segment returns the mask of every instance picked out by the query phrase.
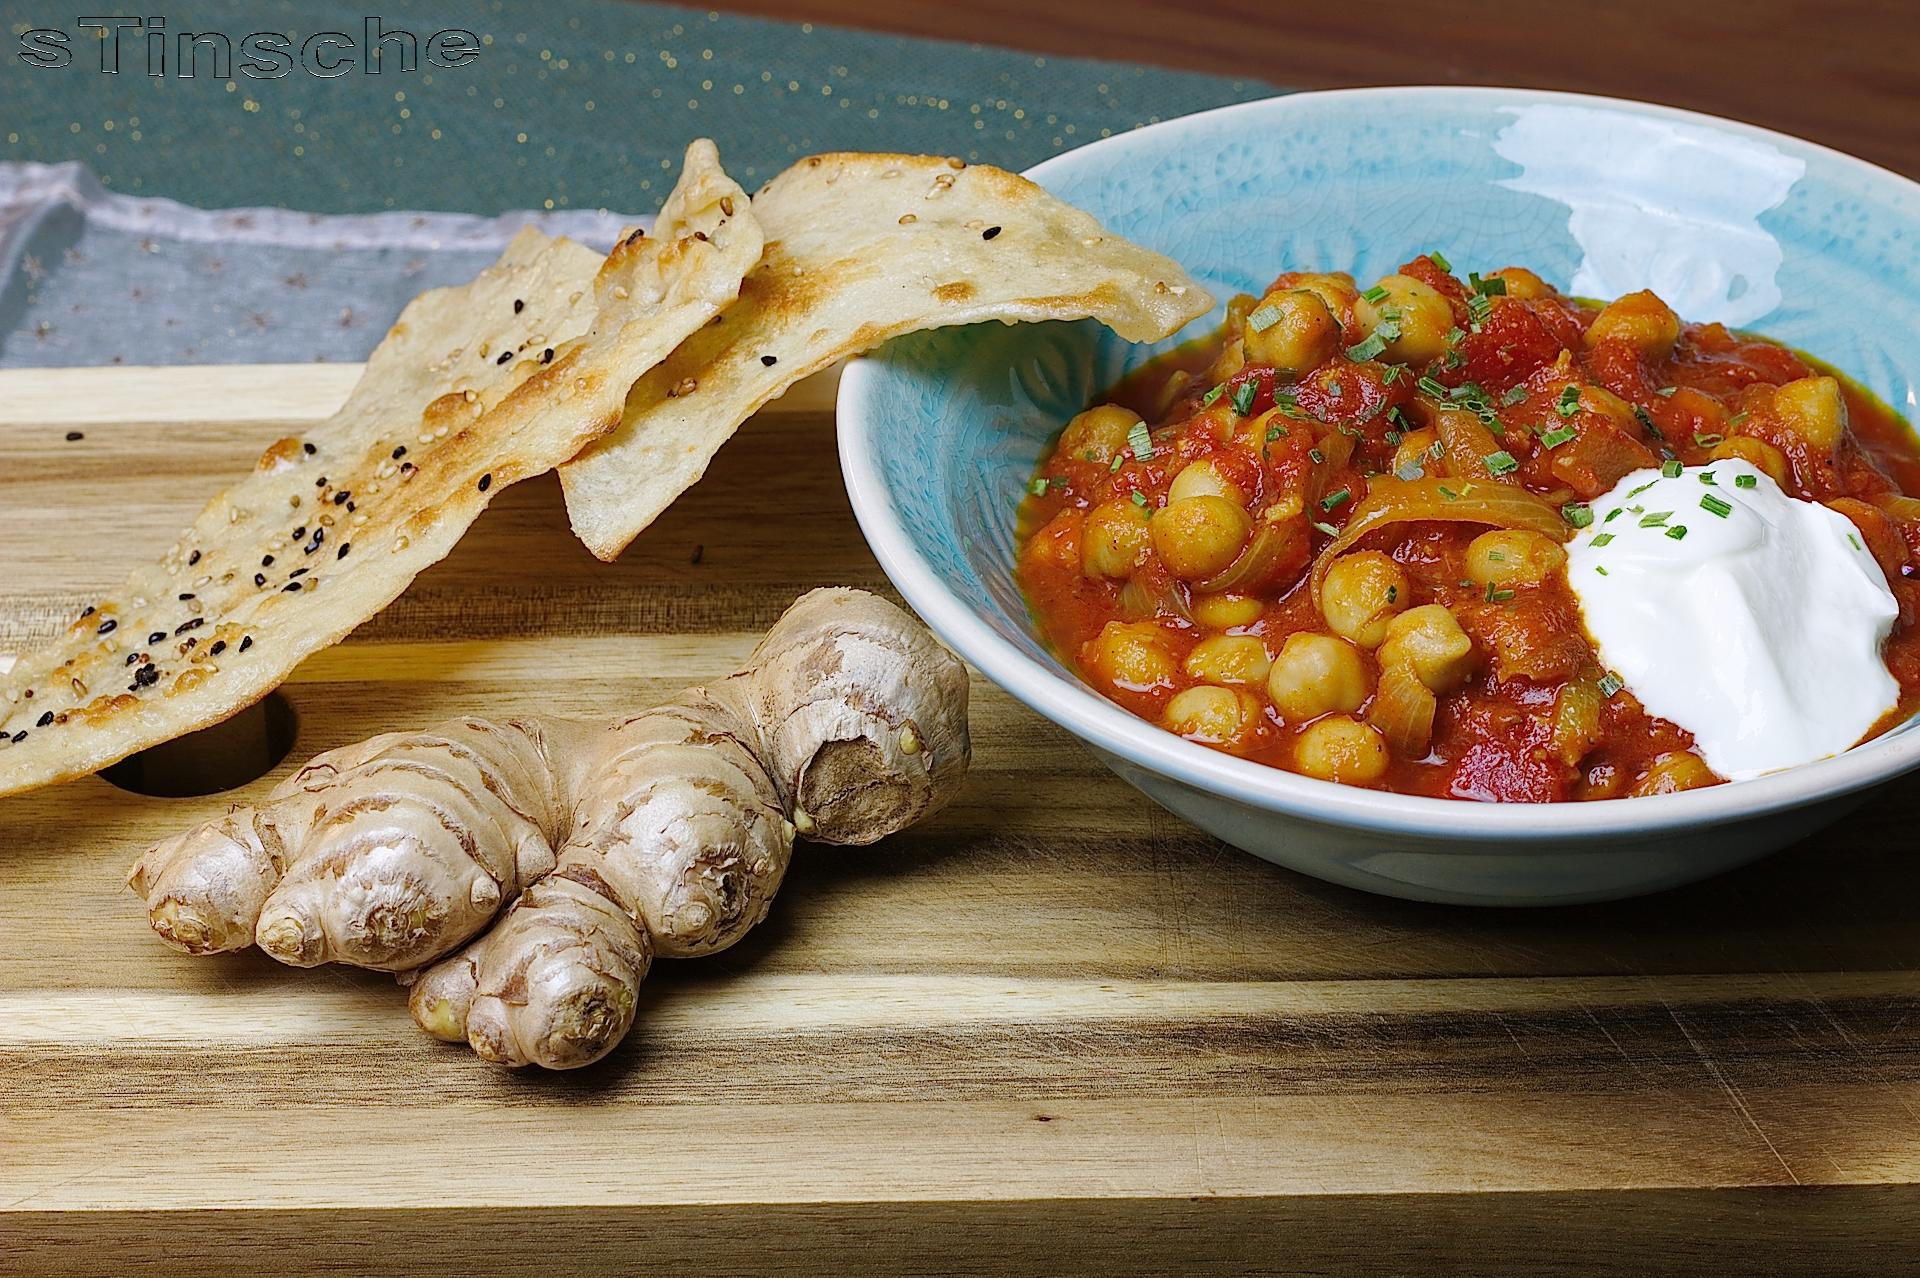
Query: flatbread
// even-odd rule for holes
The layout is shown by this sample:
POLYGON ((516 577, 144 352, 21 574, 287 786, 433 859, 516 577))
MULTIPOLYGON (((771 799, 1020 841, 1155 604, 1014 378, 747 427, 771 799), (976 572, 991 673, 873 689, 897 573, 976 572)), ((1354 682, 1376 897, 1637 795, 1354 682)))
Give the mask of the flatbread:
POLYGON ((1171 260, 1105 232, 1092 217, 1050 196, 1036 184, 1000 169, 929 157, 843 153, 810 157, 775 177, 753 200, 767 242, 765 255, 719 323, 698 333, 633 387, 620 428, 560 470, 573 530, 597 557, 611 561, 681 493, 701 477, 713 455, 747 417, 801 378, 909 331, 994 320, 1013 322, 1095 317, 1131 341, 1160 340, 1211 309, 1213 300, 1171 260))
POLYGON ((91 773, 133 752, 227 718, 277 686, 304 657, 339 640, 398 596, 419 572, 443 558, 496 492, 548 470, 616 426, 632 382, 736 298, 742 278, 760 256, 763 241, 745 195, 721 170, 711 142, 690 146, 685 168, 650 237, 632 233, 604 259, 584 246, 527 229, 470 285, 424 293, 406 307, 340 412, 304 436, 276 441, 249 475, 210 503, 176 546, 83 613, 58 640, 23 656, 0 682, 0 796, 91 773))

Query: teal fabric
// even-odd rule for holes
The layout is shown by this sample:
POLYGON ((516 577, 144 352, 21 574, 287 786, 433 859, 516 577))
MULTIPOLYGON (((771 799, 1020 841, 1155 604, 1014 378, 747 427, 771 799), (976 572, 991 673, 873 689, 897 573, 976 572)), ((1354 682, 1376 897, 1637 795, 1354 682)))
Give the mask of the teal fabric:
POLYGON ((801 155, 831 149, 935 152, 1020 170, 1060 151, 1152 121, 1274 92, 1260 83, 605 0, 526 4, 385 0, 377 5, 339 0, 186 0, 164 7, 168 53, 165 77, 149 75, 148 37, 121 34, 119 74, 102 74, 99 38, 76 27, 76 7, 64 0, 17 0, 7 5, 7 56, 0 60, 0 161, 83 162, 112 192, 169 198, 201 207, 274 206, 337 213, 419 209, 491 214, 513 209, 652 210, 669 187, 686 140, 701 133, 717 140, 729 169, 751 189, 801 155), (345 32, 359 41, 368 12, 425 40, 443 28, 472 30, 484 45, 466 65, 401 72, 393 62, 323 80, 297 67, 280 79, 249 79, 235 63, 222 81, 203 60, 183 79, 176 44, 180 32, 222 32, 235 47, 249 33, 345 32), (16 54, 29 27, 63 30, 75 56, 66 68, 36 67, 16 54))

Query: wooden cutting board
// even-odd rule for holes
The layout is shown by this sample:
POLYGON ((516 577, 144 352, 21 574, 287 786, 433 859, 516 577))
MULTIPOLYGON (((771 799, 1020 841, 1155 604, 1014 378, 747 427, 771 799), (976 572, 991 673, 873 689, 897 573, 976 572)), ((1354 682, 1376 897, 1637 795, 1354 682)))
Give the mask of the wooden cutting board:
MULTIPOLYGON (((1196 833, 1111 777, 1065 734, 976 681, 974 774, 960 802, 925 828, 864 851, 802 847, 772 919, 730 953, 655 968, 633 1036, 602 1065, 573 1075, 504 1071, 416 1033, 389 978, 333 968, 302 974, 250 955, 188 960, 155 941, 121 876, 143 843, 218 811, 227 800, 141 798, 97 778, 0 802, 0 1271, 461 1273, 476 1270, 1148 1272, 1201 1266, 1329 1272, 1593 1272, 1592 1251, 1629 1266, 1894 1273, 1920 1244, 1920 865, 1913 842, 1920 790, 1880 798, 1825 836, 1747 871, 1640 903, 1535 912, 1478 912, 1373 899, 1273 868, 1196 833)), ((240 793, 255 796, 311 752, 455 713, 634 709, 732 665, 796 593, 824 582, 885 588, 848 511, 834 460, 829 398, 816 385, 750 422, 697 487, 612 567, 572 541, 552 477, 507 491, 451 556, 349 642, 307 662, 284 691, 299 719, 294 756, 240 793)), ((45 638, 180 526, 267 442, 331 411, 353 380, 346 368, 276 367, 0 373, 0 651, 45 638)))

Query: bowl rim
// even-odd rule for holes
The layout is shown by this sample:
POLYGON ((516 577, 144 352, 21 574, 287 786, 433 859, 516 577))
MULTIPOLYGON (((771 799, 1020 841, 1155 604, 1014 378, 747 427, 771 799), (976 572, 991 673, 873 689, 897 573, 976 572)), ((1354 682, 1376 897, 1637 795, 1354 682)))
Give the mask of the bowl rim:
MULTIPOLYGON (((1591 840, 1624 835, 1644 836, 1751 819, 1854 793, 1920 766, 1920 731, 1882 736, 1843 753, 1762 777, 1681 793, 1590 802, 1498 803, 1408 795, 1314 779, 1190 742, 1122 709, 1076 678, 1055 673, 1016 648, 940 580, 919 554, 883 478, 874 445, 882 431, 857 407, 884 366, 875 358, 860 358, 846 365, 836 396, 837 439, 843 476, 857 522, 890 581, 942 640, 1010 695, 1095 748, 1156 774, 1257 809, 1370 832, 1462 841, 1591 840)), ((1047 175, 1098 155, 1110 165, 1145 135, 1191 128, 1195 122, 1236 115, 1286 114, 1336 99, 1398 99, 1439 96, 1466 105, 1556 101, 1706 125, 1840 163, 1876 182, 1890 182, 1920 198, 1920 183, 1844 152, 1764 128, 1674 107, 1595 95, 1486 86, 1396 86, 1300 92, 1228 105, 1103 138, 1053 157, 1025 173, 1044 186, 1047 175)))

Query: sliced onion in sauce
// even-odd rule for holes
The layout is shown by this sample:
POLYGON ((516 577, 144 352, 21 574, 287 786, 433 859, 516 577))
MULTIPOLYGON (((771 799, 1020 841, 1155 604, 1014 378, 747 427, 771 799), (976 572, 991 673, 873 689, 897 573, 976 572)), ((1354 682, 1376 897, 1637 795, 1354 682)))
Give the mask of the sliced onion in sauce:
POLYGON ((1428 754, 1437 706, 1436 695, 1404 664, 1395 664, 1382 669, 1368 718, 1394 751, 1403 758, 1420 759, 1428 754))
POLYGON ((1326 572, 1335 558, 1367 534, 1394 523, 1428 521, 1477 523, 1500 528, 1532 530, 1562 542, 1572 533, 1557 508, 1523 488, 1508 484, 1448 477, 1405 480, 1379 475, 1369 481, 1369 494, 1354 510, 1341 532, 1322 549, 1311 570, 1311 588, 1317 606, 1326 572))

